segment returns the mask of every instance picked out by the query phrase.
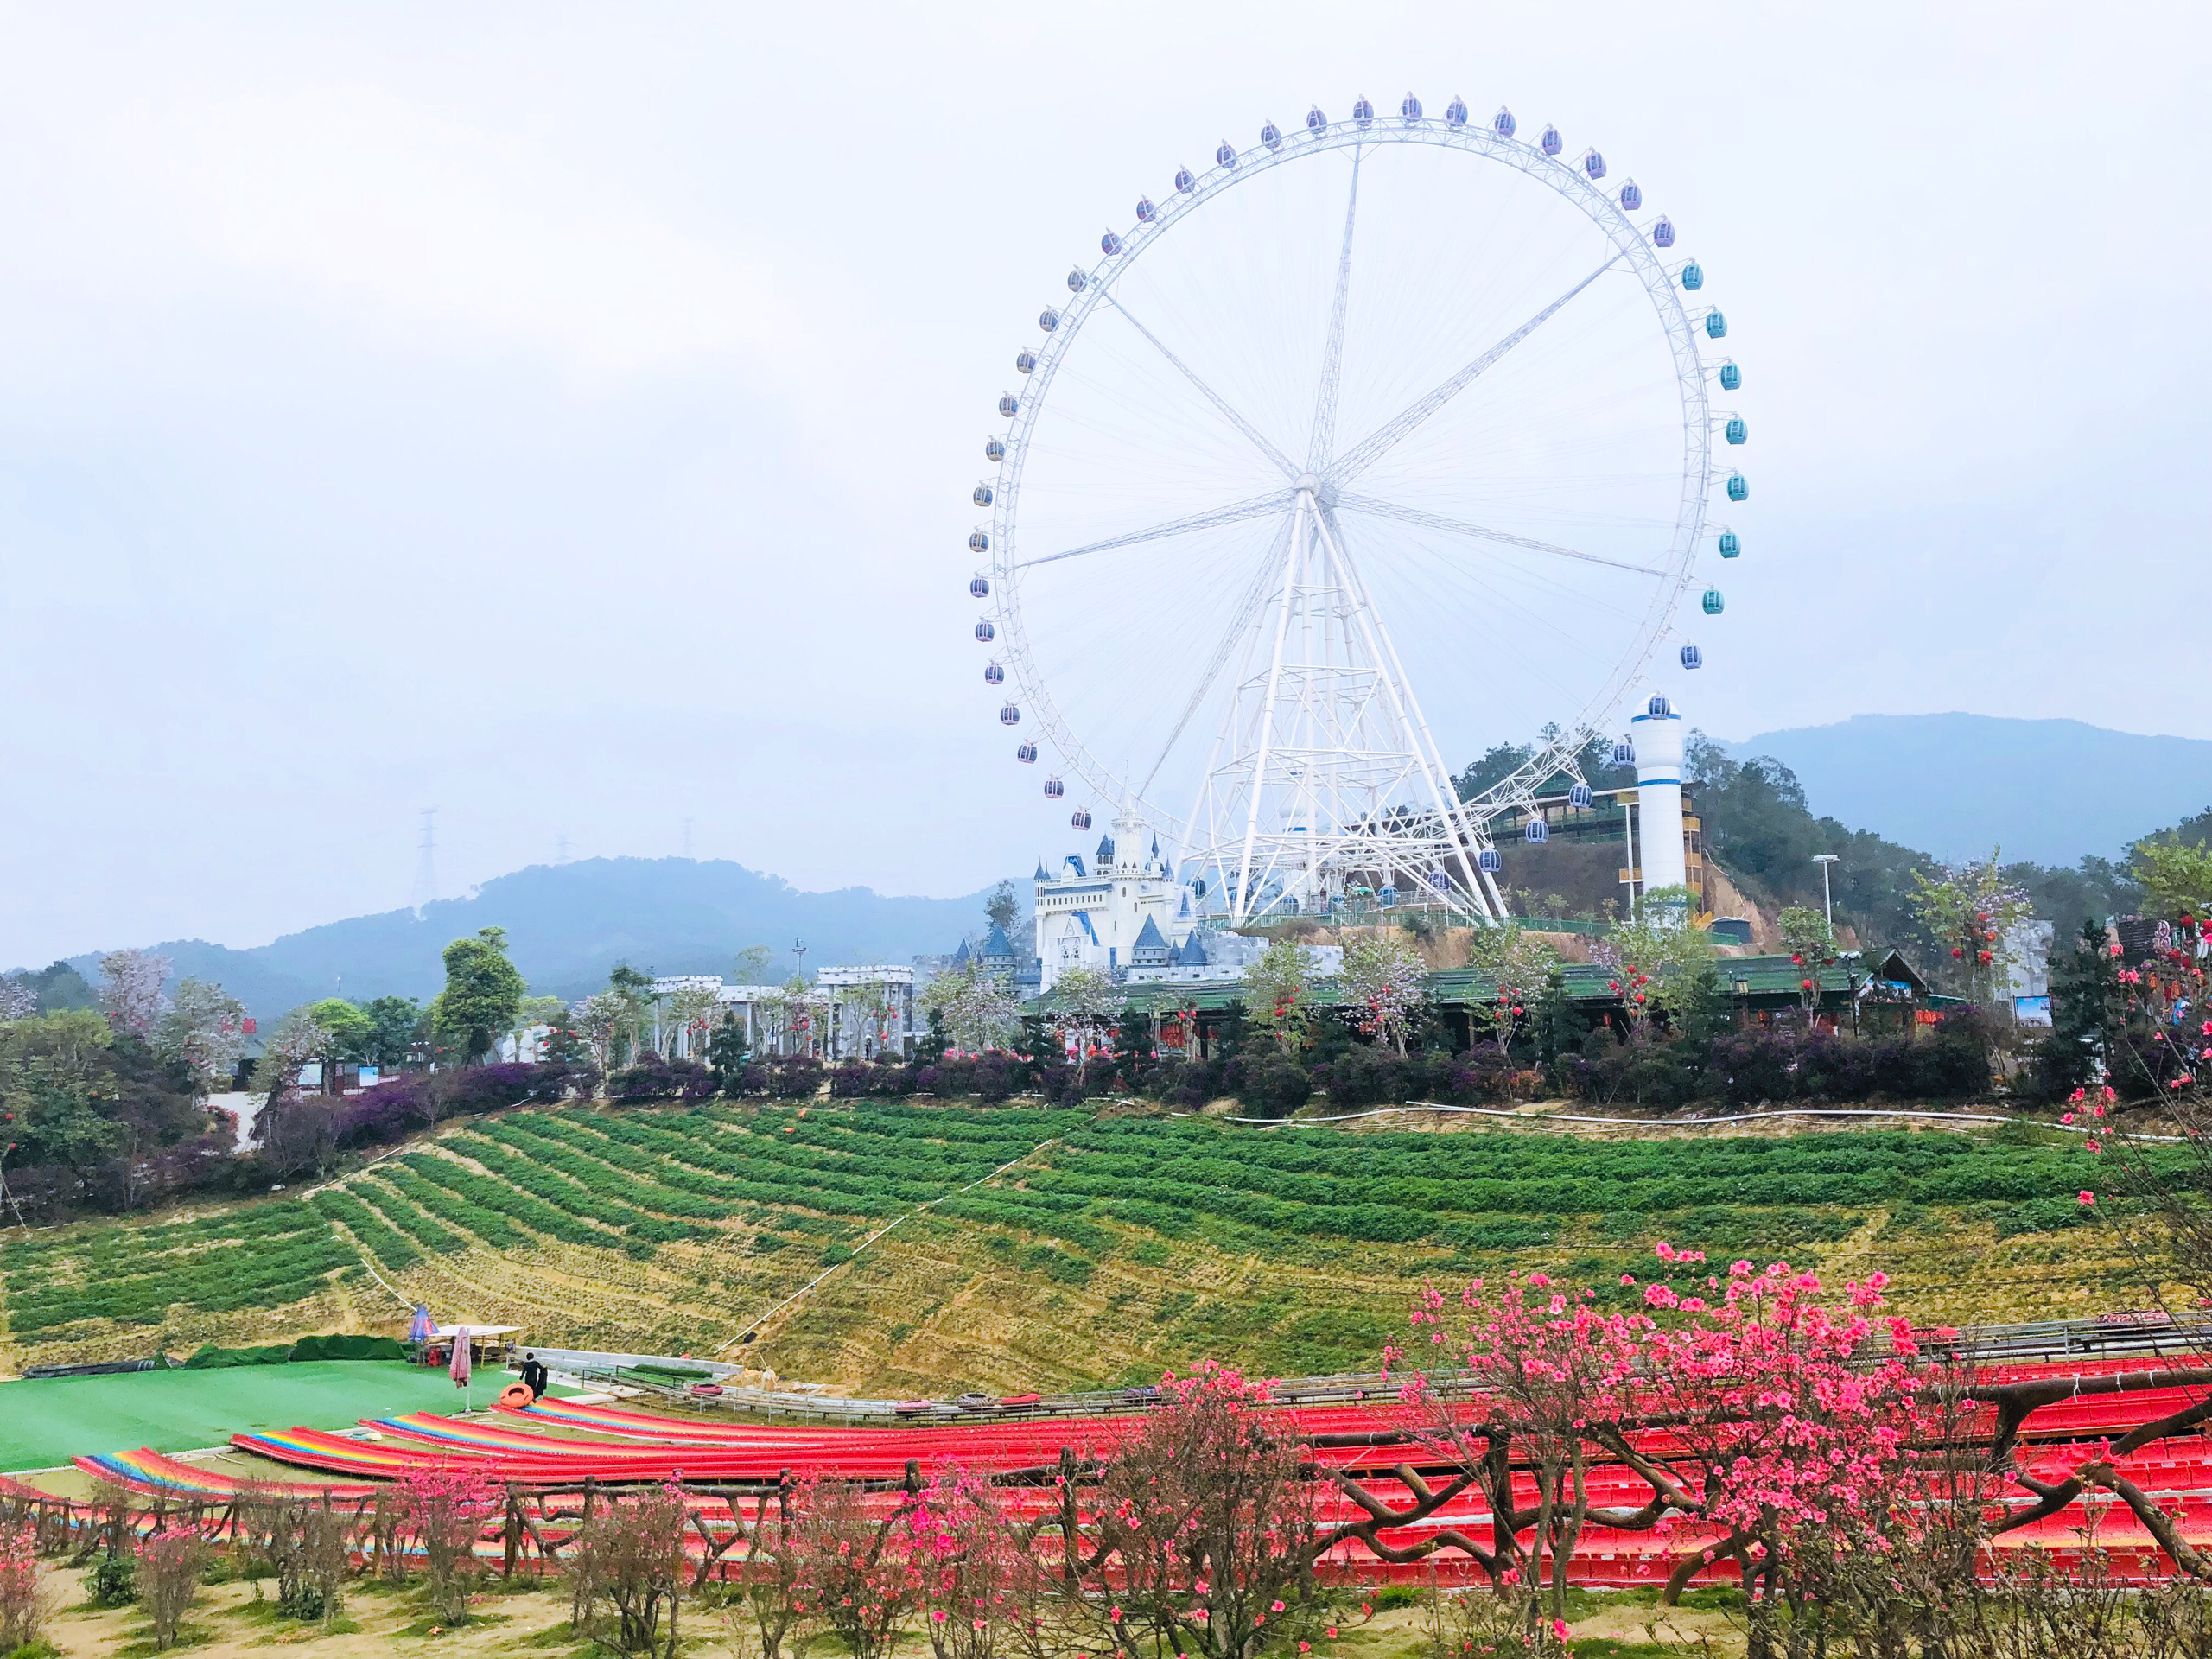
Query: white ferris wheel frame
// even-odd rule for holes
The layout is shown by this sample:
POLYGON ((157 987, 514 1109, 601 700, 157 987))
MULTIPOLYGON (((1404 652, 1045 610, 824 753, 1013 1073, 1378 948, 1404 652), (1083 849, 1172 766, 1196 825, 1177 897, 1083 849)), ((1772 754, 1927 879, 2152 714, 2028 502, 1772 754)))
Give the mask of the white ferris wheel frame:
MULTIPOLYGON (((1412 769, 1423 772, 1435 810, 1399 821, 1390 837, 1429 862, 1431 893, 1478 921, 1503 919, 1507 908, 1478 855, 1491 846, 1491 819, 1533 803, 1535 788, 1563 774, 1581 780, 1579 756, 1617 712, 1672 629, 1672 618, 1693 580, 1714 478, 1707 365, 1673 272, 1630 213, 1586 175, 1580 157, 1567 161, 1481 125, 1406 116, 1340 122, 1281 135, 1193 177, 1128 230, 1094 265, 1069 271, 1070 295, 1014 398, 991 499, 990 566, 998 641, 1019 695, 1069 769, 1119 813, 1140 809, 1188 855, 1198 823, 1145 797, 1146 788, 1094 759, 1066 723, 1031 654, 1021 618, 1020 572, 1027 566, 1214 525, 1284 513, 1287 535, 1278 537, 1268 563, 1282 563, 1285 540, 1313 546, 1340 570, 1358 623, 1414 747, 1412 769), (1671 353, 1681 409, 1683 457, 1677 521, 1665 556, 1654 567, 1629 567, 1661 575, 1630 647, 1595 694, 1512 774, 1462 803, 1355 568, 1329 531, 1334 515, 1331 495, 1602 275, 1619 269, 1633 272, 1651 300, 1671 353), (1605 264, 1373 434, 1313 471, 1285 456, 1113 297, 1116 282, 1175 226, 1223 193, 1275 168, 1329 152, 1354 152, 1354 200, 1359 152, 1389 143, 1424 143, 1499 162, 1550 188, 1594 223, 1615 249, 1605 264), (1028 442, 1058 368, 1086 321, 1102 304, 1119 311, 1215 409, 1287 475, 1284 489, 1030 562, 1020 557, 1017 515, 1028 442), (1447 861, 1456 880, 1438 881, 1447 861)), ((1351 209, 1317 406, 1332 423, 1343 331, 1351 226, 1351 209)), ((1591 556, 1345 494, 1344 505, 1580 559, 1591 556)), ((1256 906, 1249 833, 1241 889, 1230 901, 1239 920, 1256 906)), ((1232 630, 1230 647, 1257 616, 1232 630)), ((1247 598, 1266 602, 1264 586, 1247 598)))

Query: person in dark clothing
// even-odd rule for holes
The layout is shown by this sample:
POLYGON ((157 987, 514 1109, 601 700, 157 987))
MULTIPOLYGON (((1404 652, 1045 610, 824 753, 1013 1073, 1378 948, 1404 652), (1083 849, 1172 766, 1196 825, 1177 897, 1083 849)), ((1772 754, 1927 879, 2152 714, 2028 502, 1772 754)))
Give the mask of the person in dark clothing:
POLYGON ((522 1380, 536 1397, 543 1398, 546 1395, 550 1381, 548 1368, 536 1358, 534 1354, 526 1353, 520 1370, 522 1380))

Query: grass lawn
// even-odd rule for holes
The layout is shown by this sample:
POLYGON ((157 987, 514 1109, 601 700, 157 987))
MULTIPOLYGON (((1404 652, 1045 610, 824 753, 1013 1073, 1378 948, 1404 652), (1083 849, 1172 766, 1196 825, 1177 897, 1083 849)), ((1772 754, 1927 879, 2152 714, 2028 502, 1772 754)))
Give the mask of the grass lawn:
MULTIPOLYGON (((234 1432, 302 1427, 330 1429, 352 1427, 359 1418, 429 1409, 455 1411, 465 1398, 443 1371, 391 1361, 309 1362, 218 1370, 133 1373, 104 1376, 25 1380, 0 1384, 0 1471, 57 1466, 80 1454, 147 1447, 172 1452, 225 1444, 234 1432)), ((488 1404, 512 1377, 486 1367, 477 1377, 473 1395, 479 1407, 488 1404)))

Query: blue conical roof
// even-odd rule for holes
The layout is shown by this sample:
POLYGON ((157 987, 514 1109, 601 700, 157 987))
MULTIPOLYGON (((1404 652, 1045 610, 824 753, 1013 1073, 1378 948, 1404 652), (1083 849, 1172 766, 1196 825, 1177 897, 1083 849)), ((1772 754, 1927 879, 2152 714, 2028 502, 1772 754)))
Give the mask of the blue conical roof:
POLYGON ((1112 859, 1115 853, 1115 844, 1110 835, 1103 835, 1096 850, 1096 856, 1102 861, 1112 859))
POLYGON ((1033 879, 1039 880, 1043 880, 1050 879, 1045 866, 1040 860, 1038 863, 1033 879))
POLYGON ((1154 918, 1148 914, 1135 942, 1134 949, 1166 948, 1166 943, 1154 918))
POLYGON ((1011 957, 1014 954, 1013 946, 1003 928, 995 923, 981 953, 983 957, 1011 957))
POLYGON ((1203 934, 1194 930, 1188 937, 1177 958, 1178 965, 1191 967, 1202 967, 1208 964, 1203 944, 1203 934))
POLYGON ((967 941, 963 938, 960 943, 951 959, 951 966, 957 969, 966 965, 972 957, 967 941))

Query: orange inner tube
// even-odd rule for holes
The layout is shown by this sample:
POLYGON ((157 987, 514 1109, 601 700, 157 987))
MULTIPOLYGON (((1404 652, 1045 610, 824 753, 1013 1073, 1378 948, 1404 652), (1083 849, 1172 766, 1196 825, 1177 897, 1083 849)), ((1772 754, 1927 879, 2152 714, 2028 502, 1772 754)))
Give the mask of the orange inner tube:
POLYGON ((505 1387, 498 1397, 499 1406, 520 1409, 531 1406, 537 1397, 532 1389, 524 1383, 517 1382, 505 1387))

